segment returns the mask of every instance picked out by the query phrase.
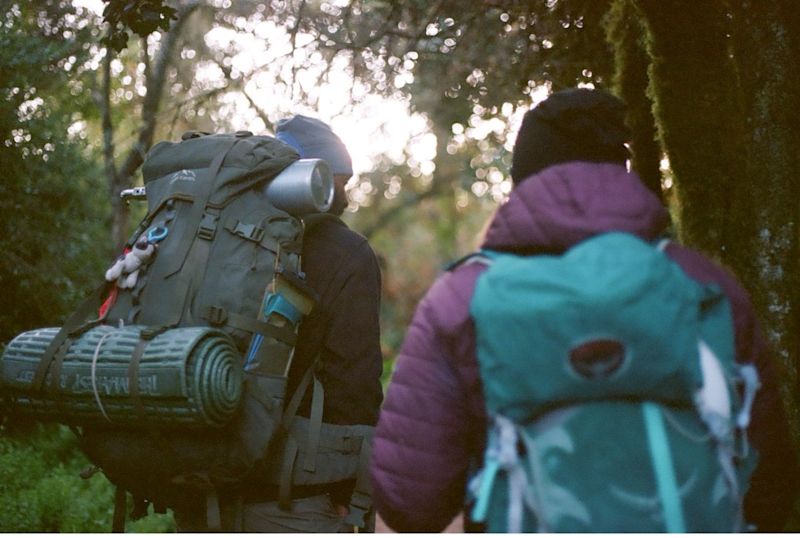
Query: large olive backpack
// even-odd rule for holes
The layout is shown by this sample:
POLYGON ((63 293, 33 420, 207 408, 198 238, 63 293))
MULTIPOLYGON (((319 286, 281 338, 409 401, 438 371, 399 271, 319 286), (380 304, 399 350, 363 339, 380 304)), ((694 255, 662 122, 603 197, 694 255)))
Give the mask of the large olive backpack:
POLYGON ((126 491, 132 493, 139 513, 151 502, 158 509, 207 510, 209 527, 220 525, 218 496, 234 494, 244 484, 272 484, 279 490, 282 507, 289 509, 292 486, 331 483, 360 476, 351 507, 351 522, 359 527, 370 504, 364 476, 371 429, 365 426, 338 426, 322 423, 323 390, 310 367, 293 396, 284 394, 300 322, 313 309, 315 293, 305 284, 301 264, 303 221, 273 205, 264 190, 271 180, 300 157, 293 148, 269 136, 255 136, 250 133, 212 134, 189 132, 178 142, 160 142, 149 151, 143 167, 148 212, 126 245, 125 252, 106 275, 109 280, 87 299, 60 329, 42 329, 21 334, 8 345, 2 360, 3 398, 14 411, 72 425, 87 456, 118 488, 115 528, 124 522, 126 491), (311 418, 294 416, 304 394, 313 386, 311 418))

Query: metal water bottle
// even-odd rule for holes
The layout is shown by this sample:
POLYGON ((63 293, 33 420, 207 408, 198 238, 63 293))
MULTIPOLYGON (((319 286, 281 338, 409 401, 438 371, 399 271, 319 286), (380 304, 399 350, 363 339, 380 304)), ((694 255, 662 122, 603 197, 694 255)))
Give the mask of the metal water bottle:
POLYGON ((328 211, 333 201, 334 191, 333 176, 327 163, 320 159, 300 159, 287 167, 266 186, 264 191, 272 204, 276 207, 293 215, 298 216, 311 213, 323 213, 328 211))

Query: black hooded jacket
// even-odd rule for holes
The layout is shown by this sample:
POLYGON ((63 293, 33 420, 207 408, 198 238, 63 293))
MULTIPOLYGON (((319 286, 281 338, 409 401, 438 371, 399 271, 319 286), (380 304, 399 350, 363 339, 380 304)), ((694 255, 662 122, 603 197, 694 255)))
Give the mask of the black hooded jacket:
MULTIPOLYGON (((322 361, 316 375, 325 389, 324 422, 336 424, 376 424, 383 396, 380 380, 382 369, 382 357, 380 345, 379 315, 381 286, 381 273, 376 256, 365 238, 349 228, 337 217, 327 214, 304 218, 306 224, 301 263, 308 284, 319 294, 319 303, 301 325, 294 359, 289 376, 288 395, 293 393, 304 373, 318 355, 322 361)), ((311 397, 309 389, 298 414, 308 417, 311 397)))

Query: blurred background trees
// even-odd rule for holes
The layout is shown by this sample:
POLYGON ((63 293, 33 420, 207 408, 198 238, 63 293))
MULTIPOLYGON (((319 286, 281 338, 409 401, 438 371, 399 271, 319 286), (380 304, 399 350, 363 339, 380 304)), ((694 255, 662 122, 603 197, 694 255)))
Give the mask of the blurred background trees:
MULTIPOLYGON (((141 182, 139 169, 147 149, 158 140, 178 138, 184 130, 271 132, 276 120, 299 111, 330 121, 353 153, 357 175, 349 186, 348 223, 369 237, 384 265, 383 338, 387 377, 415 305, 444 264, 474 249, 487 218, 509 192, 510 152, 522 114, 550 91, 580 84, 609 89, 627 101, 632 132, 632 164, 652 190, 669 205, 677 238, 710 254, 736 272, 751 292, 784 379, 784 394, 797 434, 800 349, 800 184, 800 125, 796 118, 800 93, 792 75, 800 60, 800 14, 791 0, 698 2, 683 0, 490 0, 478 3, 453 0, 49 0, 26 2, 5 0, 0 27, 0 171, 0 228, 1 346, 22 330, 57 324, 97 281, 143 210, 120 202, 118 191, 141 182)), ((6 424, 1 454, 23 450, 22 439, 45 435, 6 424)), ((0 514, 0 531, 23 530, 20 526, 0 514)))

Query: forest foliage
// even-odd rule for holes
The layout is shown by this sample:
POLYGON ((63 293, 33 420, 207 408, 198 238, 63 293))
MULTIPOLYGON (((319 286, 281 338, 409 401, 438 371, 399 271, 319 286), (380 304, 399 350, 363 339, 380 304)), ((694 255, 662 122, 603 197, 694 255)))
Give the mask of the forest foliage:
MULTIPOLYGON (((58 325, 99 279, 143 209, 120 202, 119 191, 140 183, 140 167, 147 149, 160 139, 176 139, 184 130, 271 132, 276 121, 297 111, 320 116, 336 125, 370 125, 370 133, 346 133, 368 160, 348 187, 350 207, 345 220, 368 237, 382 262, 385 283, 381 320, 386 382, 415 305, 445 264, 475 249, 485 220, 509 192, 510 149, 521 115, 548 91, 582 84, 609 89, 627 101, 632 132, 632 163, 650 188, 669 204, 677 238, 708 253, 736 272, 752 294, 780 372, 796 438, 800 445, 798 366, 800 362, 800 205, 792 202, 800 196, 800 125, 792 115, 800 100, 800 90, 792 74, 800 58, 800 17, 791 0, 704 3, 654 0, 401 1, 104 0, 101 12, 64 0, 5 2, 0 21, 0 268, 0 348, 22 330, 58 325), (407 108, 409 130, 401 147, 382 150, 377 142, 399 130, 396 122, 375 123, 376 110, 392 104, 407 108)), ((0 531, 102 531, 110 526, 112 490, 101 475, 85 481, 76 476, 84 462, 68 429, 5 423, 0 431, 0 531)), ((142 531, 171 529, 168 518, 155 516, 137 524, 142 531)))

